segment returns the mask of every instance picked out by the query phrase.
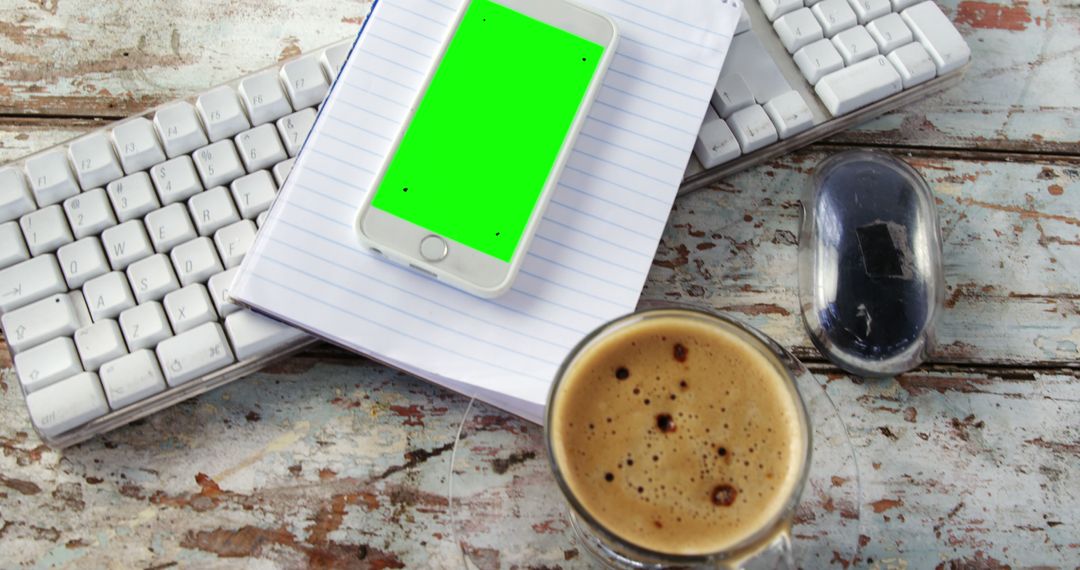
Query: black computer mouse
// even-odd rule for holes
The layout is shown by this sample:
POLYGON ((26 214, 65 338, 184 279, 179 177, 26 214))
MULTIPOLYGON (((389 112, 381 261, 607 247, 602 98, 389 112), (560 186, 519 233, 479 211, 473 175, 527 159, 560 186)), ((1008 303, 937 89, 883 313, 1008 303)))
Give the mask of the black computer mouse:
POLYGON ((884 152, 859 150, 840 153, 820 163, 803 195, 799 259, 800 297, 803 321, 814 344, 831 361, 848 372, 865 377, 893 376, 917 367, 925 359, 933 343, 935 326, 943 307, 944 291, 941 233, 933 195, 923 178, 908 164, 884 152))

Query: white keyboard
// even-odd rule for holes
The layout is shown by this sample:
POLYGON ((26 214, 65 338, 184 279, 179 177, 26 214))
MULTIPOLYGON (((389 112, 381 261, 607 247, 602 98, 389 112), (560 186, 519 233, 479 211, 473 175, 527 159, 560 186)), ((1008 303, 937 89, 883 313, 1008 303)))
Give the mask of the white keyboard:
POLYGON ((694 152, 681 193, 703 188, 733 173, 781 155, 919 99, 959 82, 972 54, 964 39, 936 4, 928 0, 747 0, 694 152))
POLYGON ((344 42, 205 92, 190 100, 178 101, 0 168, 0 320, 33 425, 45 441, 60 448, 110 430, 235 379, 313 342, 311 337, 231 303, 228 293, 233 277, 306 138, 322 102, 350 50, 351 42, 344 42))
MULTIPOLYGON (((231 303, 228 293, 233 277, 315 120, 316 112, 348 54, 352 42, 344 42, 210 90, 190 100, 177 101, 0 168, 0 320, 34 427, 46 442, 61 448, 113 429, 238 378, 312 343, 311 337, 231 303)), ((804 0, 764 0, 746 7, 699 138, 682 191, 701 188, 729 174, 807 144, 957 82, 971 54, 966 43, 934 3, 905 0, 804 0)))

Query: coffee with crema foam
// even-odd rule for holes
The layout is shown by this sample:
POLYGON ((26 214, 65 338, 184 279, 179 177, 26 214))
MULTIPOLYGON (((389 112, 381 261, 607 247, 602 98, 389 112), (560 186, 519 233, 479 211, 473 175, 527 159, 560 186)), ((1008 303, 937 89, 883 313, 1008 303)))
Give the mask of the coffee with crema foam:
POLYGON ((553 456, 569 493, 594 521, 625 542, 662 554, 700 556, 725 551, 770 526, 785 509, 800 479, 806 455, 804 429, 793 385, 773 360, 736 333, 693 319, 667 317, 644 320, 616 331, 589 346, 570 363, 552 399, 548 430, 553 456))

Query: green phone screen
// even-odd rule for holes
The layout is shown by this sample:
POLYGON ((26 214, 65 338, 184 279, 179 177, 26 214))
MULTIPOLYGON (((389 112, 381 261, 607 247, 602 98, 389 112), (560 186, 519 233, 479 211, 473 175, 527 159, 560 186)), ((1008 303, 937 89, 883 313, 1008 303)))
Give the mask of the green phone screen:
POLYGON ((603 56, 605 47, 487 0, 472 0, 432 79, 371 203, 373 207, 505 262, 511 260, 603 56))

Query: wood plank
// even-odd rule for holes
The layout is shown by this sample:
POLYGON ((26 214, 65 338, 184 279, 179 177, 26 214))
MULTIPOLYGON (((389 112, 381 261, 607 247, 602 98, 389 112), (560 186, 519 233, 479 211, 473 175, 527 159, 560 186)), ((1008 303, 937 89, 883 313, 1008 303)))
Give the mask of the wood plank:
MULTIPOLYGON (((467 400, 379 366, 350 358, 342 363, 322 353, 292 361, 61 453, 44 448, 29 430, 10 370, 0 372, 0 538, 8 565, 61 562, 82 567, 212 566, 227 563, 284 566, 459 567, 463 550, 478 567, 588 567, 585 554, 572 543, 558 496, 544 492, 552 487, 539 429, 488 408, 474 408, 462 463, 452 464, 457 429, 467 410, 467 400), (457 485, 451 498, 448 475, 453 464, 457 485)), ((1070 566, 1079 554, 1074 531, 1080 520, 1077 465, 1080 386, 1074 373, 1026 370, 921 372, 882 382, 862 384, 824 367, 816 375, 851 438, 859 479, 844 468, 829 483, 855 497, 850 503, 827 500, 829 489, 809 488, 800 504, 796 529, 803 558, 822 562, 808 567, 940 567, 1070 566), (838 541, 850 544, 851 557, 832 555, 838 541)), ((819 448, 818 458, 836 452, 819 448)))
MULTIPOLYGON (((955 155, 930 152, 904 156, 924 175, 936 193, 944 240, 945 277, 948 297, 938 329, 939 342, 932 355, 935 362, 1024 363, 1076 363, 1080 358, 1080 299, 1077 294, 1077 269, 1080 265, 1080 161, 1040 159, 1030 163, 1015 162, 1023 157, 965 158, 955 155)), ((797 274, 797 241, 801 192, 816 164, 828 155, 820 148, 800 152, 736 176, 720 185, 678 200, 645 289, 645 298, 688 302, 736 313, 803 356, 815 356, 800 321, 797 274)))
MULTIPOLYGON (((32 114, 121 118, 170 100, 194 94, 304 50, 309 50, 356 33, 366 1, 311 0, 300 4, 279 0, 226 7, 207 0, 177 3, 143 0, 127 3, 68 0, 63 3, 0 3, 0 71, 0 114, 32 114)), ((1074 94, 1080 86, 1080 69, 1074 64, 1080 56, 1080 8, 1067 0, 1048 0, 1040 3, 945 0, 941 3, 973 48, 973 64, 963 85, 837 138, 838 142, 1075 153, 1080 139, 1080 104, 1074 94)))
POLYGON ((128 2, 73 1, 0 2, 0 114, 27 114, 123 118, 165 102, 195 94, 301 53, 354 36, 371 1, 367 0, 322 0, 299 3, 283 0, 243 3, 226 3, 201 0, 190 2, 158 2, 151 0, 128 2))
MULTIPOLYGON (((956 363, 1072 365, 1080 361, 1080 301, 1076 288, 1080 246, 1080 159, 929 151, 906 155, 937 192, 944 236, 948 300, 938 331, 939 345, 933 353, 933 362, 956 363)), ((677 203, 644 292, 644 298, 688 302, 736 313, 809 360, 821 359, 804 333, 799 316, 797 273, 798 198, 815 164, 837 148, 816 146, 743 173, 711 189, 682 198, 677 203)), ((0 162, 50 145, 90 129, 96 123, 34 120, 0 121, 0 162)))
POLYGON ((1080 88, 1080 19, 1080 7, 1070 1, 1028 2, 1020 0, 939 0, 939 4, 956 24, 972 49, 972 64, 961 84, 941 94, 837 137, 838 141, 863 144, 893 144, 971 149, 991 149, 1080 154, 1080 100, 1074 95, 1080 88))

